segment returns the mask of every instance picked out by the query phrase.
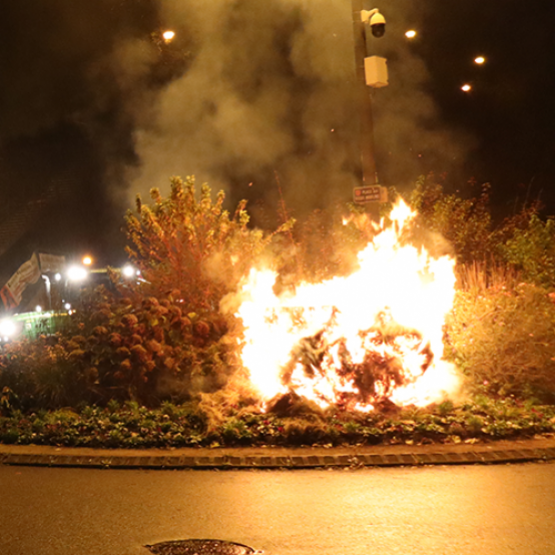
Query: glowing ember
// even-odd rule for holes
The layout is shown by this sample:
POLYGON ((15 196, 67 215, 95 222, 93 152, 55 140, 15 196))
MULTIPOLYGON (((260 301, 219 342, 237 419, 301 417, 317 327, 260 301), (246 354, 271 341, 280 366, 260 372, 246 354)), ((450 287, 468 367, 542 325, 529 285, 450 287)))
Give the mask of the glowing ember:
POLYGON ((294 290, 276 295, 274 291, 277 276, 274 271, 253 269, 242 287, 242 303, 237 313, 244 325, 244 340, 242 344, 242 361, 263 401, 291 391, 324 407, 333 404, 354 410, 370 410, 384 403, 424 406, 442 398, 456 387, 457 381, 452 366, 442 359, 443 351, 442 330, 445 316, 452 306, 455 282, 454 261, 445 255, 434 259, 425 249, 410 244, 402 238, 415 216, 402 201, 391 212, 392 225, 386 229, 383 224, 373 240, 358 254, 359 268, 348 277, 337 277, 317 284, 299 283, 294 290))

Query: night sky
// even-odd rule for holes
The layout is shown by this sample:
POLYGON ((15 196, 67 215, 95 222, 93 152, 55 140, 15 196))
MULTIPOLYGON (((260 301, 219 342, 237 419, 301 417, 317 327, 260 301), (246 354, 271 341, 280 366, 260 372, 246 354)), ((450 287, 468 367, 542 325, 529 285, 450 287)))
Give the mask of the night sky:
MULTIPOLYGON (((123 214, 138 192, 145 198, 155 185, 165 192, 171 175, 190 175, 226 191, 230 206, 247 197, 255 215, 259 206, 272 210, 282 194, 292 214, 300 215, 339 197, 349 201, 359 165, 351 0, 158 0, 0 0, 0 263, 11 272, 33 250, 74 255, 88 251, 102 263, 118 264, 123 261, 123 214), (175 30, 175 39, 166 44, 160 36, 165 29, 175 30)), ((546 203, 545 215, 555 213, 555 2, 551 0, 385 0, 364 6, 379 8, 388 21, 385 37, 367 41, 370 52, 387 57, 390 85, 373 94, 377 164, 381 182, 407 192, 420 173, 446 174, 446 187, 472 195, 471 181, 492 183, 496 211, 507 214, 538 197, 546 203), (412 27, 419 34, 410 41, 403 34, 412 27), (473 61, 480 54, 487 62, 479 67, 473 61), (473 86, 467 94, 460 89, 465 82, 473 86)))

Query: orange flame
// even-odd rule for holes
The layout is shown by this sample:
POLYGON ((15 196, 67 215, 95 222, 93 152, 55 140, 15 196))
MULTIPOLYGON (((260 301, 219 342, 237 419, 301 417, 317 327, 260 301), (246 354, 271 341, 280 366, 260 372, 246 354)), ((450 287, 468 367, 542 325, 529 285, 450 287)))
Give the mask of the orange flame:
POLYGON ((241 304, 237 312, 244 326, 241 354, 243 365, 249 370, 251 382, 264 402, 290 390, 325 407, 334 404, 354 410, 368 411, 385 401, 400 405, 424 406, 439 400, 456 388, 458 381, 452 366, 443 359, 443 327, 445 316, 452 307, 455 289, 454 260, 448 256, 432 257, 426 250, 402 241, 401 234, 412 224, 415 215, 402 200, 390 213, 392 224, 386 228, 382 220, 378 235, 358 254, 359 268, 348 277, 337 277, 317 284, 299 283, 293 291, 275 295, 276 272, 266 269, 252 269, 241 289, 241 304))

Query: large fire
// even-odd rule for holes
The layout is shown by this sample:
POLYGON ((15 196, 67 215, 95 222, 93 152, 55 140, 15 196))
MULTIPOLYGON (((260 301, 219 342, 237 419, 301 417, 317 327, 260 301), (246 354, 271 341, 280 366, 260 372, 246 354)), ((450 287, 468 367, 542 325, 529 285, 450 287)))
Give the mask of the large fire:
POLYGON ((353 410, 367 411, 384 404, 425 406, 441 399, 456 387, 457 379, 451 365, 443 360, 443 326, 445 317, 452 305, 455 289, 454 260, 447 256, 432 257, 424 248, 407 243, 403 238, 414 219, 414 215, 403 202, 396 204, 390 216, 393 225, 386 227, 383 222, 374 238, 358 255, 358 269, 347 277, 337 277, 317 284, 299 283, 294 290, 277 295, 274 291, 277 275, 274 271, 253 269, 241 289, 242 303, 237 313, 245 326, 241 353, 243 365, 248 369, 252 383, 265 403, 280 394, 293 392, 322 406, 337 405, 353 410))

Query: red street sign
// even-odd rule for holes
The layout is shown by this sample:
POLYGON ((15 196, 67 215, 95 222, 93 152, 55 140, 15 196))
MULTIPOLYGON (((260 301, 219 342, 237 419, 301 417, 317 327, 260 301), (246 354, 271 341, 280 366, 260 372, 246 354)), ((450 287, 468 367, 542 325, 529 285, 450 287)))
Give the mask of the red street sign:
POLYGON ((379 185, 375 185, 371 186, 362 186, 353 188, 353 202, 360 204, 365 204, 371 202, 380 202, 382 203, 387 202, 387 188, 379 185))

